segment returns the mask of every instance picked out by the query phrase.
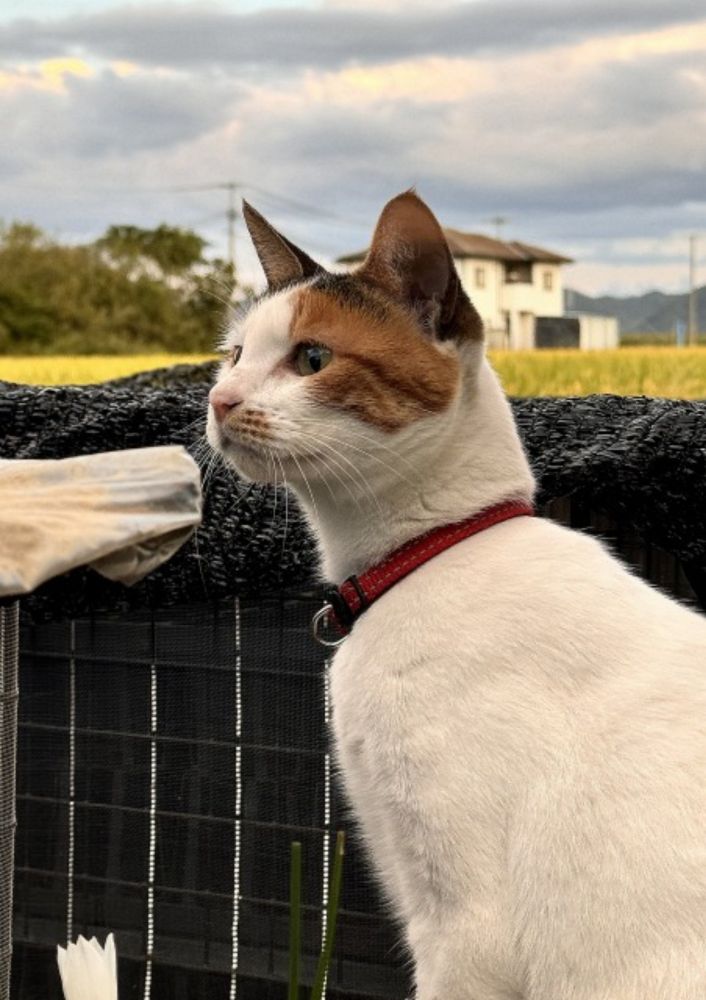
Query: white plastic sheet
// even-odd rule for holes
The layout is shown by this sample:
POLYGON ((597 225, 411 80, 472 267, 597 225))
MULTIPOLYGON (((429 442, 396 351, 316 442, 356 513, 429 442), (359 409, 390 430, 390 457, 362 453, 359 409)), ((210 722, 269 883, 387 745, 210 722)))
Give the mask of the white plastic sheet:
POLYGON ((49 579, 81 565, 89 565, 108 578, 130 585, 138 581, 175 553, 201 520, 201 491, 199 467, 182 447, 167 446, 102 453, 58 460, 0 460, 0 597, 25 594, 49 579))

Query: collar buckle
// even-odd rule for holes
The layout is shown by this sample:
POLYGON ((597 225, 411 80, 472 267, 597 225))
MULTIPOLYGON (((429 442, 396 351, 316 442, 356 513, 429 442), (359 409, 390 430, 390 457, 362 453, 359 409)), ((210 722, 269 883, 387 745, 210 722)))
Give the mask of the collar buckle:
POLYGON ((311 622, 311 629, 314 640, 324 647, 331 648, 335 648, 341 645, 345 640, 347 636, 347 632, 343 634, 337 639, 330 639, 325 636, 322 631, 328 624, 331 616, 335 617, 335 611, 331 604, 327 602, 314 615, 311 622))

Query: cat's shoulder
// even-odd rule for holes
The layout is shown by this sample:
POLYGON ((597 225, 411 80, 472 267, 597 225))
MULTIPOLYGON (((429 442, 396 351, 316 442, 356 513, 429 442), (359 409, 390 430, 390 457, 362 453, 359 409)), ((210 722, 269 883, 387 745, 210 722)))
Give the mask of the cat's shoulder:
POLYGON ((362 617, 359 635, 373 649, 387 648, 391 637, 396 656, 409 646, 412 656, 424 645, 441 651, 461 647, 486 655, 489 649, 505 644, 529 643, 553 648, 561 635, 573 641, 607 647, 634 635, 634 647, 644 642, 661 641, 675 629, 706 649, 706 619, 642 580, 598 538, 539 517, 521 517, 499 524, 446 550, 401 581, 362 617))

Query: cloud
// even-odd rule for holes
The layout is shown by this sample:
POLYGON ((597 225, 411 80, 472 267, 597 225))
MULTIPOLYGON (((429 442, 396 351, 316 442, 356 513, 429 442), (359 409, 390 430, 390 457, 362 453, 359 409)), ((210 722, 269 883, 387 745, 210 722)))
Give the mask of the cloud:
MULTIPOLYGON (((381 205, 392 195, 415 183, 447 224, 482 231, 496 212, 511 218, 507 234, 578 255, 591 282, 621 260, 624 276, 680 265, 656 251, 660 234, 706 227, 706 204, 702 180, 706 166, 706 20, 686 22, 696 15, 693 2, 578 0, 483 0, 434 9, 424 1, 404 10, 396 2, 353 9, 336 0, 322 7, 235 15, 213 5, 136 6, 0 28, 0 50, 11 51, 0 69, 0 110, 6 122, 0 172, 13 213, 77 238, 89 238, 118 220, 150 225, 166 219, 186 226, 226 206, 223 193, 170 194, 168 188, 237 179, 321 208, 306 214, 255 190, 248 196, 294 239, 327 259, 364 245, 381 205), (640 260, 622 237, 653 240, 640 260)), ((222 253, 224 227, 220 220, 206 231, 222 253)), ((246 276, 257 275, 253 256, 243 243, 246 276)))
POLYGON ((54 71, 49 78, 51 86, 36 86, 45 78, 26 76, 26 86, 19 85, 0 93, 0 103, 8 122, 4 135, 13 148, 23 150, 25 155, 96 158, 115 153, 130 156, 137 152, 152 149, 166 150, 178 144, 191 141, 228 121, 238 91, 237 86, 213 80, 207 90, 205 82, 173 73, 126 72, 120 68, 80 74, 54 71))
POLYGON ((196 3, 177 6, 161 4, 119 7, 92 14, 81 14, 51 21, 25 19, 0 27, 0 55, 14 59, 36 59, 74 54, 84 48, 104 58, 133 60, 150 65, 179 66, 205 65, 256 69, 311 66, 336 67, 351 62, 371 63, 400 60, 434 54, 461 56, 528 50, 579 41, 591 37, 657 29, 676 23, 692 23, 703 19, 703 13, 692 0, 647 0, 639 5, 632 0, 532 0, 478 0, 474 3, 453 3, 434 8, 414 6, 403 9, 338 7, 292 8, 235 14, 220 7, 196 3))
POLYGON ((590 295, 638 295, 657 288, 666 292, 682 293, 687 290, 687 271, 684 263, 672 264, 644 262, 638 265, 624 262, 598 263, 589 261, 567 266, 564 276, 565 287, 581 291, 590 295))
POLYGON ((390 187, 419 182, 445 205, 464 205, 469 214, 492 210, 517 211, 529 207, 557 212, 596 210, 624 204, 643 205, 674 204, 703 198, 706 146, 702 141, 706 86, 701 54, 651 55, 639 61, 586 63, 568 49, 499 59, 490 64, 437 58, 376 67, 358 79, 349 69, 306 76, 298 87, 263 85, 252 89, 239 108, 240 133, 247 165, 274 164, 279 150, 287 150, 288 172, 308 196, 335 197, 336 187, 386 180, 390 187))

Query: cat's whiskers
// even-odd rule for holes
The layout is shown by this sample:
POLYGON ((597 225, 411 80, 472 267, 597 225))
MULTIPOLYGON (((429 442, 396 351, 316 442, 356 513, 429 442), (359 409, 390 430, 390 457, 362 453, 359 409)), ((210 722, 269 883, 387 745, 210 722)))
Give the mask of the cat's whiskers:
POLYGON ((204 438, 191 446, 189 450, 192 457, 202 470, 209 460, 210 461, 211 455, 213 450, 208 442, 204 438))
POLYGON ((210 445, 203 430, 198 435, 191 438, 188 447, 192 447, 196 450, 202 450, 205 448, 210 447, 210 445))
POLYGON ((312 502, 315 516, 318 522, 319 518, 318 509, 315 498, 308 479, 296 457, 290 448, 286 448, 287 452, 296 465, 302 477, 312 502))
MULTIPOLYGON (((346 456, 337 451, 333 446, 309 433, 308 441, 313 443, 319 447, 325 449, 329 452, 328 459, 345 475, 355 484, 363 487, 378 510, 382 515, 382 510, 377 496, 360 469, 346 456), (356 474, 357 478, 350 472, 341 465, 339 459, 347 463, 353 470, 356 474)), ((349 490, 350 495, 356 502, 360 511, 362 512, 357 496, 349 490)), ((309 454, 315 454, 309 451, 309 454)))
MULTIPOLYGON (((377 495, 368 482, 361 469, 348 457, 342 452, 347 448, 390 472, 394 477, 409 487, 414 489, 414 484, 404 473, 369 450, 351 442, 350 436, 370 444, 373 449, 388 452, 394 459, 414 470, 413 464, 402 455, 383 443, 354 428, 347 429, 345 442, 337 436, 322 431, 319 421, 309 418, 283 419, 278 416, 276 428, 285 432, 300 430, 312 437, 308 427, 316 427, 317 442, 322 448, 326 447, 334 456, 337 467, 355 482, 355 477, 341 467, 341 460, 351 467, 359 478, 360 483, 376 505, 380 509, 377 495)), ((250 434, 247 442, 264 446, 263 440, 250 434)), ((297 451, 300 458, 306 453, 297 451)), ((291 458, 293 453, 287 445, 291 458)), ((211 448, 207 442, 206 447, 211 448)))
POLYGON ((208 416, 207 410, 203 409, 200 409, 196 417, 187 424, 183 425, 178 429, 183 432, 189 430, 196 425, 201 424, 206 425, 208 416))
POLYGON ((283 560, 286 546, 286 541, 288 532, 289 514, 289 490, 285 471, 280 458, 275 451, 274 456, 279 464, 283 479, 285 515, 285 524, 282 542, 281 555, 283 560))
MULTIPOLYGON (((226 307, 229 313, 229 318, 231 321, 237 318, 238 313, 236 307, 229 296, 231 291, 228 287, 225 282, 220 282, 220 291, 224 294, 220 294, 212 288, 206 287, 202 288, 203 293, 226 307)), ((218 289, 219 285, 216 279, 214 283, 218 289)))
MULTIPOLYGON (((302 459, 307 461, 314 466, 317 472, 320 472, 319 464, 323 464, 328 471, 333 475, 336 480, 348 494, 356 505, 360 513, 364 514, 359 498, 351 488, 330 465, 328 460, 320 454, 316 454, 312 452, 301 453, 302 459)), ((334 493, 324 474, 321 472, 321 477, 325 484, 334 503, 338 503, 339 499, 334 493)), ((345 473, 351 478, 350 473, 345 473)))
MULTIPOLYGON (((204 593, 208 593, 208 588, 202 564, 202 559, 199 541, 199 535, 201 528, 200 524, 196 530, 193 537, 193 541, 197 564, 201 581, 204 589, 204 593)), ((207 491, 206 478, 202 472, 201 476, 202 480, 202 502, 205 506, 207 491)), ((212 457, 209 461, 209 469, 214 460, 212 457)), ((197 460, 199 465, 200 471, 202 467, 201 462, 197 460)))
POLYGON ((213 475, 221 458, 220 454, 214 451, 207 463, 205 471, 202 475, 202 491, 204 499, 205 500, 208 494, 208 490, 213 478, 213 475))
POLYGON ((245 485, 222 453, 212 448, 209 442, 205 440, 197 443, 202 449, 201 453, 195 452, 193 456, 201 471, 202 487, 202 495, 204 504, 216 473, 220 466, 230 477, 236 488, 237 503, 233 509, 237 509, 252 491, 253 484, 245 485))
POLYGON ((202 488, 204 500, 208 489, 219 463, 233 480, 237 487, 241 486, 239 478, 235 475, 234 471, 219 451, 213 448, 206 435, 203 431, 197 439, 188 446, 188 450, 198 465, 202 473, 202 488))
POLYGON ((209 445, 206 435, 206 426, 205 421, 195 421, 181 429, 181 433, 188 442, 187 447, 209 445))
POLYGON ((205 424, 202 420, 200 423, 195 422, 180 430, 180 434, 181 440, 185 442, 185 447, 190 447, 197 443, 203 443, 206 439, 205 428, 205 424))
MULTIPOLYGON (((408 486, 414 488, 414 484, 410 480, 391 465, 373 454, 367 450, 352 444, 347 440, 343 441, 338 437, 328 434, 317 429, 317 436, 319 440, 326 440, 340 453, 340 449, 346 448, 350 448, 354 451, 386 468, 389 471, 398 479, 402 481, 408 486)), ((310 422, 316 424, 316 420, 310 422)))
MULTIPOLYGON (((362 486, 382 514, 377 496, 370 486, 361 470, 346 456, 342 454, 332 445, 321 439, 315 439, 313 435, 309 434, 307 444, 312 442, 330 453, 326 465, 356 504, 360 512, 363 513, 359 495, 354 492, 341 477, 332 470, 329 463, 333 463, 355 486, 362 486), (353 469, 354 475, 341 464, 341 460, 353 469)), ((297 465, 313 503, 316 507, 309 481, 304 475, 298 460, 306 458, 316 469, 316 461, 323 462, 323 455, 312 452, 309 448, 295 451, 289 446, 281 442, 275 442, 285 448, 289 458, 297 465)), ((330 484, 326 483, 327 488, 331 493, 330 484)))
POLYGON ((329 466, 325 464, 321 456, 317 456, 314 458, 309 454, 302 454, 300 456, 304 462, 307 462, 314 467, 316 471, 320 476, 321 480, 328 491, 332 501, 336 504, 337 498, 321 466, 323 463, 329 471, 331 471, 329 466))
MULTIPOLYGON (((401 461, 412 471, 416 474, 417 470, 413 463, 393 449, 389 446, 363 433, 355 427, 348 427, 345 432, 346 436, 345 441, 345 445, 353 447, 349 441, 349 437, 353 436, 372 445, 374 449, 379 449, 388 452, 397 460, 401 461)), ((298 417, 290 421, 291 429, 297 429, 297 425, 313 425, 320 429, 322 421, 311 418, 302 417, 298 417)), ((363 449, 355 448, 377 461, 382 461, 363 449)), ((336 443, 340 443, 338 439, 332 438, 336 443)), ((388 466, 392 472, 392 467, 388 466)))
POLYGON ((274 458, 274 454, 270 448, 267 448, 268 479, 270 477, 273 494, 273 506, 271 522, 271 526, 273 530, 275 529, 278 504, 278 486, 277 471, 274 458), (273 470, 270 475, 270 468, 273 470))

